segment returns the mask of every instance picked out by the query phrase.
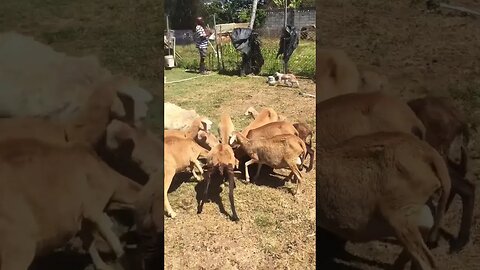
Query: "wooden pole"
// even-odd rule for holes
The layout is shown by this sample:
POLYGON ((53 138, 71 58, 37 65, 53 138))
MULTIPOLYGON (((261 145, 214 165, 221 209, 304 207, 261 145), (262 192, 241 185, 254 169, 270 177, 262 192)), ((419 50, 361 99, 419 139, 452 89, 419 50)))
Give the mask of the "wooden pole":
POLYGON ((166 19, 167 33, 167 38, 169 45, 168 43, 169 55, 171 55, 171 45, 172 47, 171 40, 170 32, 169 23, 169 17, 170 16, 166 15, 166 19))
MULTIPOLYGON (((284 27, 285 31, 287 30, 287 26, 288 10, 288 0, 284 0, 285 7, 284 16, 284 27)), ((288 72, 288 70, 286 58, 286 39, 284 39, 284 58, 283 56, 284 64, 284 74, 287 74, 288 72)))
POLYGON ((216 16, 214 13, 213 17, 214 23, 214 30, 216 46, 217 62, 217 69, 220 70, 220 54, 219 50, 218 37, 216 21, 216 16))
MULTIPOLYGON (((223 50, 223 46, 221 43, 220 47, 221 53, 221 58, 222 68, 223 72, 225 70, 224 59, 223 54, 224 56, 223 50)), ((222 32, 222 28, 220 25, 220 32, 222 32)))
POLYGON ((249 27, 251 29, 253 29, 254 23, 256 17, 256 13, 258 4, 258 0, 253 0, 252 11, 249 27))

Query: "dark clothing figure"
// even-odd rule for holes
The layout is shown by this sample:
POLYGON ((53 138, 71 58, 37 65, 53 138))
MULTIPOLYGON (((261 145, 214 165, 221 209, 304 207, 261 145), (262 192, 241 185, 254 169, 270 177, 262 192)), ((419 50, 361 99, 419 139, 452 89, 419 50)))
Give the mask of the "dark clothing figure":
POLYGON ((232 37, 232 41, 234 48, 242 53, 242 63, 240 67, 240 76, 244 76, 252 73, 256 75, 259 74, 264 63, 264 59, 261 52, 261 43, 257 33, 248 28, 237 28, 233 30, 232 37))
MULTIPOLYGON (((299 36, 294 26, 287 25, 286 29, 284 26, 282 33, 279 44, 279 50, 276 57, 277 58, 281 55, 284 62, 285 66, 287 66, 289 60, 294 51, 298 46, 299 42, 299 36)), ((284 72, 288 72, 288 69, 284 72)))

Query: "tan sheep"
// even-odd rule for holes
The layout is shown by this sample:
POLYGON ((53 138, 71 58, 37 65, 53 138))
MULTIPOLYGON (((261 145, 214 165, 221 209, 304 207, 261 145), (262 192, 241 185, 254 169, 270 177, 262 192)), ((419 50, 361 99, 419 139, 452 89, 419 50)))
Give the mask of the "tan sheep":
POLYGON ((0 140, 12 138, 33 138, 51 143, 58 143, 62 144, 70 142, 83 142, 95 147, 104 134, 111 117, 112 112, 116 118, 123 115, 111 111, 111 107, 115 97, 116 89, 124 82, 122 78, 116 78, 103 84, 95 91, 94 91, 87 101, 80 109, 76 116, 68 121, 63 122, 35 117, 0 118, 0 140))
POLYGON ((260 112, 252 122, 245 128, 241 131, 241 132, 243 136, 247 136, 248 132, 251 130, 259 127, 272 122, 278 121, 278 114, 271 108, 265 108, 260 111, 260 112))
POLYGON ((222 112, 220 122, 218 128, 218 132, 220 136, 221 142, 224 144, 231 144, 230 140, 232 136, 235 129, 234 125, 229 114, 225 112, 222 112))
POLYGON ((169 129, 178 130, 185 130, 189 128, 194 120, 200 117, 202 118, 202 122, 207 126, 206 130, 209 131, 211 127, 212 123, 207 117, 202 117, 193 110, 187 110, 180 107, 172 103, 166 102, 164 105, 164 129, 171 130, 169 129))
POLYGON ((317 100, 322 101, 338 95, 350 93, 358 92, 361 82, 359 72, 356 65, 344 51, 337 49, 324 49, 317 47, 316 56, 316 78, 315 78, 317 89, 317 100))
POLYGON ((261 167, 264 164, 275 169, 284 168, 291 169, 291 174, 286 178, 296 177, 297 181, 297 188, 294 193, 298 192, 300 184, 302 180, 302 176, 297 166, 302 164, 301 160, 306 154, 306 148, 305 144, 301 139, 294 135, 279 135, 271 138, 250 140, 238 132, 235 132, 234 137, 240 143, 241 147, 248 155, 252 159, 245 163, 246 182, 250 182, 250 177, 248 172, 248 168, 251 164, 258 163, 257 172, 253 179, 256 179, 259 175, 261 167))
POLYGON ((383 131, 387 132, 392 131, 399 131, 413 134, 423 139, 425 135, 425 127, 406 103, 399 99, 379 92, 373 92, 369 93, 352 93, 339 96, 326 100, 317 104, 316 116, 319 126, 317 129, 317 148, 333 145, 359 135, 366 135, 371 133, 383 131))
POLYGON ((197 117, 199 118, 194 119, 190 126, 185 130, 164 130, 164 137, 174 136, 182 138, 186 138, 195 139, 195 138, 200 130, 205 130, 207 129, 206 124, 202 122, 202 117, 197 117))
POLYGON ((200 145, 205 148, 209 150, 214 146, 219 143, 217 138, 211 133, 207 131, 207 125, 203 122, 204 118, 200 117, 194 120, 191 125, 187 130, 164 130, 164 137, 171 137, 186 138, 194 140, 200 145))
MULTIPOLYGON (((164 160, 163 164, 164 168, 164 205, 167 215, 173 218, 177 215, 173 210, 170 204, 167 196, 169 188, 175 174, 190 168, 195 178, 200 182, 203 169, 198 160, 199 157, 207 157, 208 151, 191 139, 181 138, 173 136, 165 138, 163 143, 164 147, 164 160), (200 176, 195 172, 194 167, 200 172, 200 176)), ((148 132, 141 133, 122 122, 113 120, 107 129, 107 147, 110 149, 117 149, 124 142, 129 140, 133 141, 135 145, 131 156, 134 161, 139 164, 146 173, 150 175, 156 173, 161 164, 157 164, 162 160, 158 153, 159 148, 162 143, 148 132)))
POLYGON ((297 122, 299 123, 294 123, 293 125, 298 132, 298 136, 305 142, 307 150, 307 155, 305 156, 305 160, 309 154, 310 158, 310 162, 309 165, 306 169, 306 173, 312 170, 313 169, 315 152, 313 149, 313 142, 312 144, 313 136, 313 132, 311 128, 305 123, 301 122, 297 122))
POLYGON ((204 204, 207 199, 208 191, 209 186, 212 175, 217 171, 224 180, 228 180, 229 184, 229 198, 232 211, 231 219, 234 221, 238 221, 239 219, 237 215, 234 203, 234 189, 235 187, 234 174, 233 170, 235 166, 236 162, 233 150, 228 144, 223 143, 216 146, 208 153, 207 160, 207 173, 204 181, 206 181, 206 185, 203 197, 199 204, 197 213, 201 213, 203 209, 204 204))
POLYGON ((457 239, 453 240, 451 244, 451 251, 456 252, 460 251, 468 243, 470 236, 470 231, 473 219, 475 196, 475 185, 472 180, 468 179, 469 168, 469 157, 467 153, 469 141, 469 128, 462 113, 456 107, 451 99, 443 97, 426 97, 409 101, 408 104, 418 117, 424 124, 426 128, 426 134, 425 139, 431 145, 443 156, 448 165, 452 182, 452 191, 447 206, 447 210, 456 193, 459 194, 463 203, 463 209, 460 230, 457 239))
POLYGON ((360 72, 361 84, 360 82, 359 92, 368 92, 383 91, 388 90, 389 84, 388 78, 385 76, 380 74, 373 71, 366 70, 362 70, 360 72))
POLYGON ((317 211, 317 225, 348 241, 363 242, 382 239, 394 235, 404 247, 404 251, 395 264, 401 263, 408 253, 416 264, 417 262, 422 270, 436 269, 435 260, 424 241, 418 226, 424 224, 426 231, 432 225, 429 241, 436 241, 450 191, 450 180, 445 162, 438 152, 425 142, 409 134, 399 132, 389 133, 382 132, 363 136, 358 136, 332 147, 317 151, 317 211), (425 205, 439 190, 441 194, 433 224, 421 220, 427 213, 425 205))
MULTIPOLYGON (((0 207, 0 217, 4 222, 0 223, 0 236, 2 240, 0 247, 1 258, 0 263, 1 269, 27 269, 35 257, 50 253, 63 246, 80 231, 82 221, 87 220, 94 223, 94 230, 86 229, 86 234, 92 236, 97 230, 119 258, 124 252, 120 241, 110 228, 111 222, 103 212, 109 203, 117 203, 131 209, 139 194, 141 186, 117 173, 99 159, 89 146, 78 144, 63 146, 47 143, 33 139, 8 139, 0 142, 0 190, 2 190, 2 206, 13 205, 17 207, 0 207)), ((106 265, 99 256, 91 237, 83 240, 87 248, 97 269, 107 269, 106 265)))

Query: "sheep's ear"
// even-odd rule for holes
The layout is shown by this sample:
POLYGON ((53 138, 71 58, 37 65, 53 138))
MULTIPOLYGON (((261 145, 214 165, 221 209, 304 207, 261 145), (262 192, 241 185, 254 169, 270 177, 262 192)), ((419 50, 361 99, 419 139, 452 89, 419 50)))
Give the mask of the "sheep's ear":
POLYGON ((203 129, 206 130, 208 130, 208 125, 205 121, 201 121, 202 125, 203 125, 203 129))
POLYGON ((116 96, 113 100, 112 105, 110 109, 115 115, 117 117, 124 117, 126 116, 126 112, 122 102, 118 96, 116 96))
POLYGON ((132 128, 125 123, 121 121, 114 119, 107 127, 106 131, 107 143, 109 139, 111 143, 113 139, 117 141, 122 140, 133 139, 132 128))
POLYGON ((212 123, 210 120, 206 119, 202 119, 201 121, 203 128, 205 131, 209 131, 211 127, 212 123))
POLYGON ((197 133, 197 137, 199 140, 203 140, 207 138, 207 135, 205 131, 201 130, 197 133))
POLYGON ((239 160, 235 158, 235 167, 238 168, 239 166, 239 160))
POLYGON ((111 149, 115 149, 118 148, 119 144, 117 140, 117 134, 120 133, 121 126, 118 120, 114 120, 107 126, 106 131, 106 143, 107 147, 111 149))
POLYGON ((236 134, 233 134, 232 137, 231 135, 228 143, 231 145, 235 143, 237 139, 236 134))

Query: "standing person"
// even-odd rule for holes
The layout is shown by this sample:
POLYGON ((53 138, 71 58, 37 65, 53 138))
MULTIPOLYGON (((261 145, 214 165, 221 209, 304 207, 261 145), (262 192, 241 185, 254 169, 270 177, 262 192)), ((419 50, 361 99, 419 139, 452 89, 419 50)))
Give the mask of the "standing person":
POLYGON ((209 31, 206 29, 204 21, 202 17, 197 17, 196 20, 195 35, 196 46, 199 51, 200 57, 200 65, 199 70, 202 75, 206 74, 205 61, 206 55, 207 57, 208 37, 209 31))

